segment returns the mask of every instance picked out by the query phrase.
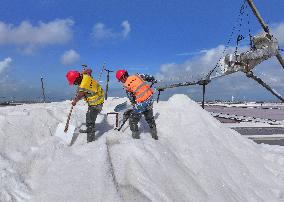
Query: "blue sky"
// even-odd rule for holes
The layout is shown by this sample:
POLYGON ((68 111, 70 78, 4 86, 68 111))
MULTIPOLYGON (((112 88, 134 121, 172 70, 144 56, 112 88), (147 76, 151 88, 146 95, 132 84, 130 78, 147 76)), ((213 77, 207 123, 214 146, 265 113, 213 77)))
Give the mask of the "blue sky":
MULTIPOLYGON (((66 72, 71 69, 80 70, 83 63, 87 64, 95 71, 93 77, 97 78, 104 62, 112 71, 123 67, 131 73, 148 73, 163 79, 164 83, 171 83, 171 78, 178 74, 189 75, 188 77, 178 78, 174 81, 190 80, 201 73, 213 68, 216 62, 216 58, 220 57, 223 45, 228 41, 232 28, 236 22, 242 0, 218 0, 214 1, 204 0, 188 0, 184 1, 162 0, 127 0, 98 1, 94 0, 67 1, 59 0, 29 0, 25 1, 15 0, 2 0, 0 10, 0 74, 2 78, 0 82, 0 97, 20 99, 40 99, 40 76, 44 75, 47 97, 54 100, 71 98, 75 88, 68 85, 65 76, 66 72), (204 60, 210 60, 209 64, 204 67, 204 60), (188 71, 187 65, 191 65, 192 70, 188 71)), ((208 85, 207 99, 230 99, 233 94, 237 99, 258 100, 274 100, 276 99, 252 81, 238 73, 208 85)), ((278 39, 281 46, 284 46, 284 17, 283 12, 284 0, 254 0, 257 6, 265 20, 271 27, 278 39)), ((269 83, 280 93, 284 95, 284 71, 277 61, 273 59, 257 68, 256 73, 269 83)), ((174 93, 185 93, 198 101, 201 97, 200 87, 171 89, 165 92, 164 99, 174 93)), ((112 73, 111 82, 111 96, 125 96, 112 73)), ((251 32, 255 34, 260 32, 261 28, 248 8, 251 32)), ((244 26, 241 31, 244 35, 248 33, 247 21, 244 21, 244 26)), ((230 46, 235 47, 234 38, 230 46)), ((102 80, 105 80, 105 73, 102 80)))

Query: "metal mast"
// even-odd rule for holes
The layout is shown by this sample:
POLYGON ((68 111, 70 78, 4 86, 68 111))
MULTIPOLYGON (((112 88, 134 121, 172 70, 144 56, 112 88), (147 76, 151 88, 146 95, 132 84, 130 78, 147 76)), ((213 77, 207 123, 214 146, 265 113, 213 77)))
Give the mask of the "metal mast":
POLYGON ((109 74, 110 76, 110 73, 114 72, 114 71, 106 69, 104 70, 107 71, 107 78, 106 89, 105 96, 105 100, 107 100, 108 94, 109 82, 110 78, 109 74))
MULTIPOLYGON (((252 10, 254 14, 258 20, 261 25, 263 29, 268 35, 271 39, 272 37, 272 36, 269 29, 268 25, 267 25, 261 16, 254 3, 253 4, 253 0, 247 0, 247 2, 252 10)), ((282 57, 279 52, 278 52, 276 56, 278 60, 283 68, 284 70, 284 61, 282 57)))
POLYGON ((43 97, 43 101, 45 104, 45 100, 46 101, 44 87, 43 78, 41 75, 41 82, 42 86, 41 84, 43 97))

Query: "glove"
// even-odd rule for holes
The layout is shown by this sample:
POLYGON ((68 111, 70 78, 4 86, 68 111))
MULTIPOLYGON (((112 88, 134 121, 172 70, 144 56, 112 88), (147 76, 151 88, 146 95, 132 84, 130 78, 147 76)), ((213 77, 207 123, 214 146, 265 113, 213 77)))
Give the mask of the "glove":
POLYGON ((158 82, 154 77, 152 80, 151 78, 151 83, 157 83, 158 82))
POLYGON ((133 110, 131 109, 128 110, 123 113, 123 122, 125 122, 130 116, 133 110))
POLYGON ((165 90, 165 88, 159 87, 155 88, 160 92, 165 90))

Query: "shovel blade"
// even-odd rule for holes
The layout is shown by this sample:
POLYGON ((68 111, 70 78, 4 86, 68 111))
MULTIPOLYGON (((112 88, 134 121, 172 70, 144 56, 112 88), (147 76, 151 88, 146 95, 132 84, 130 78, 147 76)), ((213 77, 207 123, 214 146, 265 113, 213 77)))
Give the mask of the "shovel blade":
POLYGON ((65 127, 66 124, 62 123, 59 123, 56 130, 55 135, 57 137, 61 139, 63 143, 70 144, 74 134, 75 130, 76 127, 72 125, 69 125, 68 129, 65 133, 64 131, 65 127))

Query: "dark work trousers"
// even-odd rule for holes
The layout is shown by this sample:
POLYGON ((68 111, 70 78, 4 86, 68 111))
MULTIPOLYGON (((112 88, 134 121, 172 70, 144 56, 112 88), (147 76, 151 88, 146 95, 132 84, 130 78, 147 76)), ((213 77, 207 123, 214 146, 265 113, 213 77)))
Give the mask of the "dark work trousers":
POLYGON ((144 115, 145 119, 148 124, 149 125, 151 134, 153 138, 157 139, 157 135, 156 126, 155 120, 153 114, 153 108, 151 107, 142 113, 136 113, 133 111, 130 116, 129 119, 130 130, 132 131, 132 137, 137 139, 141 138, 140 137, 138 129, 138 123, 140 120, 142 116, 142 114, 144 115))
POLYGON ((87 135, 87 142, 91 142, 95 140, 95 125, 96 119, 99 113, 101 112, 102 108, 102 104, 94 106, 89 106, 86 115, 86 119, 87 135))

